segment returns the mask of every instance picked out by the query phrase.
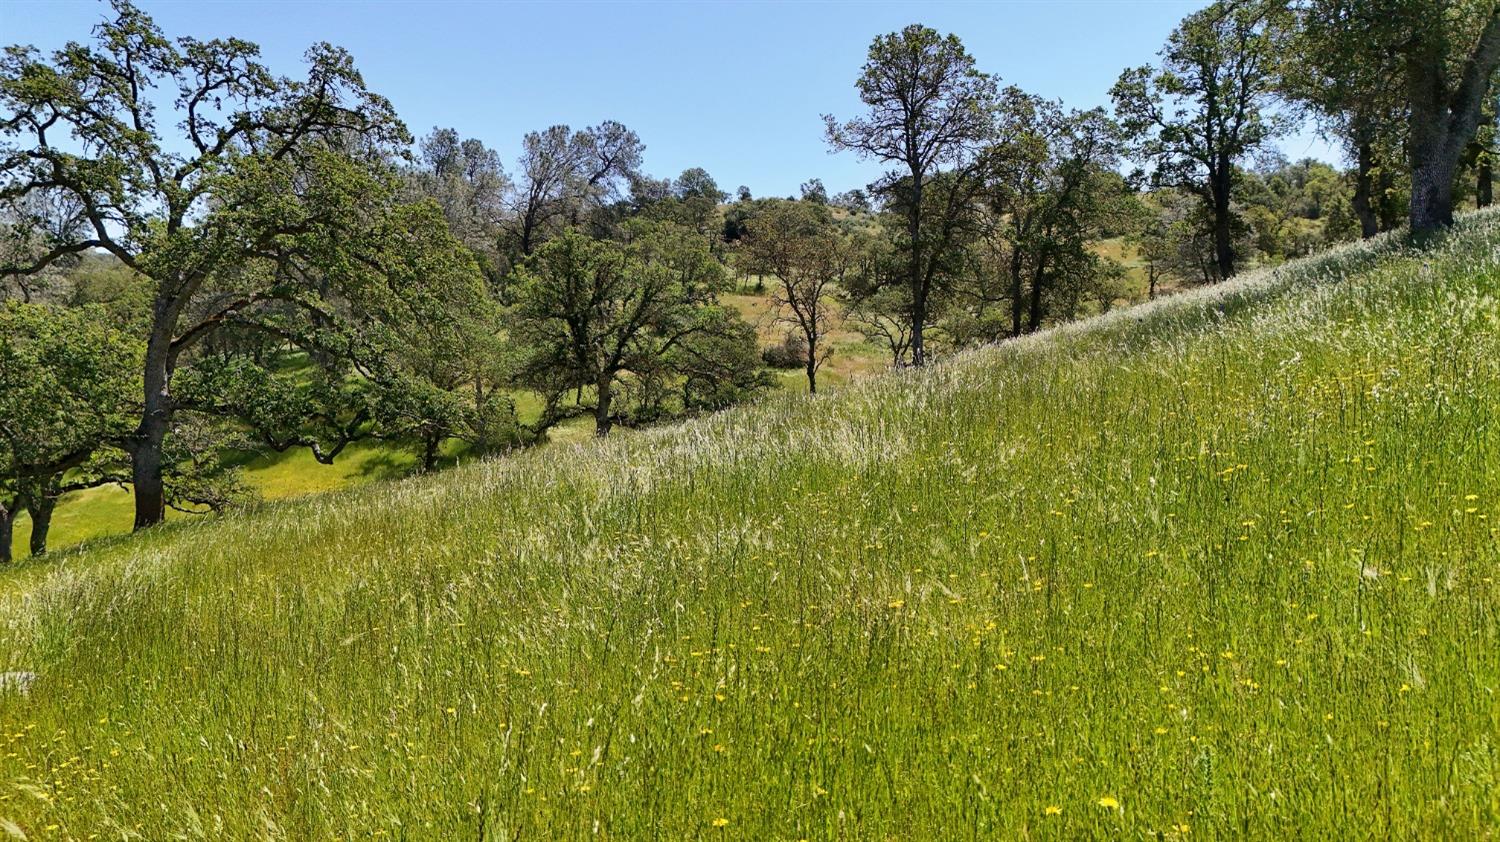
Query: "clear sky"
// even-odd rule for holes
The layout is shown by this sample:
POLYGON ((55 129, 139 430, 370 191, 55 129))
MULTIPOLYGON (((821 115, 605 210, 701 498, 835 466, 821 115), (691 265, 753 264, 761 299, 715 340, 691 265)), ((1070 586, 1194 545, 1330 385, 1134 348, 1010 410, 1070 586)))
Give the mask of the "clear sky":
MULTIPOLYGON (((579 127, 614 118, 635 129, 646 145, 645 168, 656 176, 671 176, 690 166, 704 166, 728 192, 744 183, 757 195, 792 195, 802 181, 818 175, 832 192, 869 183, 880 169, 846 154, 830 155, 822 138, 822 112, 845 118, 861 110, 853 85, 872 37, 917 21, 960 36, 982 69, 1032 92, 1082 108, 1108 104, 1107 91, 1123 68, 1152 61, 1175 22, 1204 3, 1187 0, 1073 0, 945 3, 785 2, 478 2, 471 0, 344 2, 137 0, 169 36, 236 36, 260 43, 266 63, 278 74, 298 75, 306 46, 322 39, 351 50, 370 88, 390 98, 415 135, 448 125, 497 149, 510 167, 524 133, 560 122, 579 127)), ((94 0, 0 0, 0 44, 27 43, 49 50, 84 37, 109 9, 94 0)), ((1282 142, 1288 157, 1331 157, 1327 145, 1307 133, 1282 142)))

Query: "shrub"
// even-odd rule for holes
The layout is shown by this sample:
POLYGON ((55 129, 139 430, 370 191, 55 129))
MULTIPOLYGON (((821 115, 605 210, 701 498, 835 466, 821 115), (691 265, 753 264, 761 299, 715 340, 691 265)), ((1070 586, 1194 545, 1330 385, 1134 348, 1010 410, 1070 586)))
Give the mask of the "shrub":
POLYGON ((795 369, 805 367, 807 356, 807 344, 804 338, 788 331, 781 343, 764 348, 761 353, 762 360, 770 367, 780 369, 795 369))

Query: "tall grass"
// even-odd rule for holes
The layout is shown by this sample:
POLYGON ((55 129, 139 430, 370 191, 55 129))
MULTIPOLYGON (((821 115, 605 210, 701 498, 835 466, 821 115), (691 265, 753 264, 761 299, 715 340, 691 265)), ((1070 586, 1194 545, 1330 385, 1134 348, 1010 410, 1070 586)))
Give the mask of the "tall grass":
POLYGON ((928 371, 875 377, 830 396, 773 395, 755 406, 613 441, 565 446, 142 536, 11 572, 0 607, 0 667, 38 673, 29 693, 0 696, 0 825, 38 838, 801 838, 1486 836, 1500 826, 1500 660, 1495 517, 1500 516, 1500 215, 1475 215, 1428 252, 1383 240, 947 361, 928 371))

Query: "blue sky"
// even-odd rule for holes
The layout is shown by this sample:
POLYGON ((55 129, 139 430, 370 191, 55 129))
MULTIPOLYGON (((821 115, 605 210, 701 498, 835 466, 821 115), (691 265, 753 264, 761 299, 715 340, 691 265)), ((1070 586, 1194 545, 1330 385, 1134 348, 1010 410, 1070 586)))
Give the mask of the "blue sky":
MULTIPOLYGON (((757 195, 787 195, 815 175, 833 191, 866 184, 879 173, 878 165, 826 151, 820 114, 848 117, 861 109, 853 85, 872 37, 917 21, 960 36, 982 69, 1024 89, 1082 108, 1108 104, 1107 90, 1123 68, 1151 61, 1179 18, 1204 3, 1178 0, 1077 0, 941 3, 776 2, 528 3, 384 0, 380 2, 178 2, 138 0, 169 36, 238 36, 259 43, 272 71, 295 76, 305 47, 322 39, 350 49, 370 88, 390 98, 415 135, 448 125, 497 149, 510 166, 525 132, 560 122, 579 127, 614 118, 636 130, 646 144, 646 170, 665 177, 691 166, 704 166, 727 191, 745 183, 757 195)), ((0 0, 0 44, 29 43, 48 50, 85 36, 108 8, 92 0, 0 0)), ((1327 144, 1306 132, 1281 144, 1289 157, 1331 157, 1327 144)))

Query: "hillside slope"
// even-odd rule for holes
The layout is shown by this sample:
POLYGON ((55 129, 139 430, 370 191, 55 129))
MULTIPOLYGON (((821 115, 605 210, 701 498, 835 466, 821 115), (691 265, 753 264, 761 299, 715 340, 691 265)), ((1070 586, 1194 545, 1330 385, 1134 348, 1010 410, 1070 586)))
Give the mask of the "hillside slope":
MULTIPOLYGON (((247 484, 261 500, 278 501, 412 475, 420 464, 420 444, 372 440, 356 442, 344 450, 334 464, 319 464, 308 450, 296 449, 283 453, 263 453, 241 464, 242 454, 233 454, 247 484)), ((133 498, 129 488, 110 485, 62 495, 52 521, 49 544, 52 550, 66 549, 86 540, 129 534, 133 520, 133 498)), ((820 372, 820 383, 837 387, 887 367, 889 355, 836 318, 829 342, 834 351, 820 372)), ((770 295, 749 285, 723 299, 753 326, 763 347, 781 343, 789 326, 777 320, 770 295)), ((592 418, 583 416, 566 419, 548 432, 548 443, 585 441, 593 437, 592 418)), ((520 389, 512 394, 521 423, 535 424, 543 408, 540 396, 520 389)), ((805 373, 800 369, 774 371, 778 385, 797 391, 806 391, 805 373)), ((28 555, 29 518, 23 511, 16 522, 16 551, 22 559, 28 555)), ((445 462, 469 460, 468 444, 450 439, 444 446, 445 462)), ((169 510, 167 520, 195 517, 169 510)))
POLYGON ((1495 584, 1500 487, 1500 214, 1469 216, 1446 242, 1422 254, 1381 241, 954 359, 923 373, 880 375, 828 396, 774 395, 755 406, 615 441, 561 446, 412 481, 335 494, 118 542, 5 574, 0 668, 37 672, 29 694, 0 694, 0 815, 33 836, 491 838, 949 838, 979 836, 1479 837, 1500 824, 1500 588, 1495 584))

